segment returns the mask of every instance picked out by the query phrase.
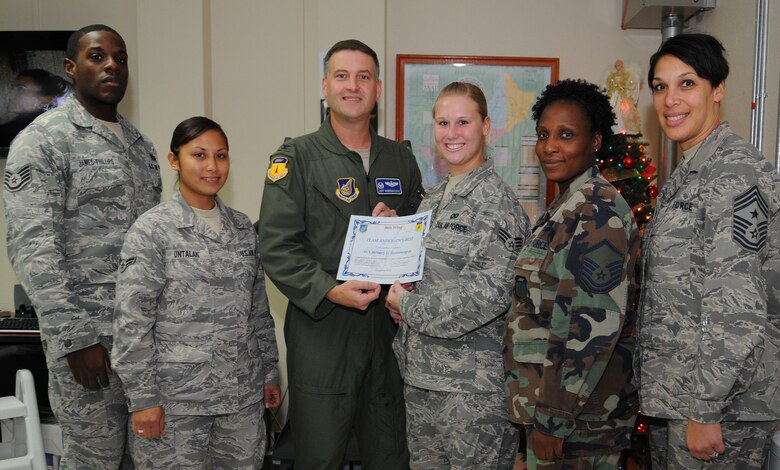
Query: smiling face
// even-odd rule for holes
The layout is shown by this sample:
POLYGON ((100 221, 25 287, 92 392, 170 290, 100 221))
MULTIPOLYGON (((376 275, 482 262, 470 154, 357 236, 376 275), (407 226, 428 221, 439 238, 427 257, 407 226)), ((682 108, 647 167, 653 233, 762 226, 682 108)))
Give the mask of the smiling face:
POLYGON ((74 93, 79 102, 95 117, 109 121, 116 121, 116 107, 124 96, 128 81, 128 57, 124 41, 114 33, 107 31, 92 31, 80 38, 75 62, 69 59, 65 60, 65 72, 74 82, 74 93))
POLYGON ((535 149, 541 165, 547 179, 557 183, 561 192, 567 190, 571 181, 595 164, 595 150, 601 147, 601 132, 592 133, 590 123, 581 107, 575 103, 564 101, 557 101, 548 105, 542 113, 537 124, 537 141, 535 149))
POLYGON ((449 173, 454 176, 467 173, 477 168, 485 161, 484 152, 486 137, 490 131, 490 117, 482 119, 476 102, 468 96, 460 94, 442 96, 437 100, 434 110, 434 136, 438 151, 449 164, 449 173))
POLYGON ((322 80, 322 91, 327 100, 331 117, 343 121, 368 121, 375 104, 381 95, 382 83, 377 77, 375 64, 371 56, 359 51, 346 49, 334 53, 327 62, 326 76, 322 80))
POLYGON ((215 202, 215 197, 227 180, 230 165, 228 148, 224 138, 221 133, 216 130, 210 129, 180 147, 177 155, 171 152, 167 157, 173 170, 179 172, 180 192, 190 206, 201 209, 213 209, 215 202))
POLYGON ((679 144, 684 151, 702 142, 720 123, 719 104, 724 95, 725 85, 722 81, 717 87, 713 87, 710 81, 699 76, 691 66, 672 55, 667 55, 660 58, 655 66, 652 84, 653 104, 661 126, 667 137, 679 144))

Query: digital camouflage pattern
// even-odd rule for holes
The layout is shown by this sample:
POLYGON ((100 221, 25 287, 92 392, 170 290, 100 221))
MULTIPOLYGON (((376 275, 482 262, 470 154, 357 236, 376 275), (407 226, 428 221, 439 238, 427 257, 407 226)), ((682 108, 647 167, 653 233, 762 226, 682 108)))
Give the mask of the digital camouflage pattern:
MULTIPOLYGON (((727 123, 722 123, 701 144, 692 156, 681 163, 667 182, 658 198, 655 217, 646 227, 643 258, 643 290, 638 328, 638 352, 635 363, 643 414, 669 419, 669 427, 679 427, 690 419, 706 423, 744 422, 747 428, 762 420, 771 424, 780 417, 780 243, 780 179, 768 161, 754 147, 732 132, 727 123)), ((668 447, 685 446, 685 441, 675 443, 671 432, 668 447)), ((743 468, 761 468, 746 461, 740 461, 743 468)), ((751 436, 756 442, 768 437, 751 436)), ((727 442, 726 453, 734 452, 727 442)), ((666 451, 655 447, 655 454, 666 451)))
POLYGON ((263 271, 257 249, 257 236, 247 216, 226 206, 217 198, 222 230, 219 234, 214 233, 177 192, 171 199, 141 216, 128 233, 122 252, 122 259, 117 282, 117 302, 114 322, 115 342, 112 354, 113 367, 124 382, 131 412, 161 405, 169 415, 212 415, 233 413, 263 399, 263 385, 278 383, 277 352, 273 320, 268 307, 263 271))
POLYGON ((72 95, 59 107, 41 115, 17 136, 10 149, 5 171, 3 195, 7 226, 8 255, 17 277, 31 299, 37 313, 49 371, 49 394, 53 410, 63 431, 64 452, 60 468, 116 469, 125 445, 127 409, 121 382, 111 374, 109 386, 92 392, 74 381, 65 355, 99 343, 110 350, 116 274, 121 246, 126 232, 138 216, 159 202, 162 186, 154 147, 129 121, 117 115, 127 146, 113 132, 87 112, 72 95))
POLYGON ((129 436, 129 444, 136 470, 201 470, 205 469, 224 470, 258 470, 262 468, 266 452, 266 427, 263 418, 264 408, 263 402, 257 402, 232 414, 209 416, 190 416, 174 415, 165 417, 165 433, 158 439, 145 439, 131 432, 129 436))
POLYGON ((780 263, 780 229, 778 175, 763 156, 731 131, 727 123, 722 123, 703 142, 694 156, 680 164, 659 195, 654 219, 647 226, 645 235, 643 291, 638 329, 638 353, 636 367, 643 414, 671 419, 692 419, 701 422, 776 420, 780 415, 780 309, 778 298, 780 263), (742 208, 748 211, 747 223, 740 227, 742 208), (745 243, 746 235, 753 245, 745 243))
POLYGON ((99 337, 110 337, 114 300, 114 285, 121 247, 126 232, 139 215, 159 203, 162 186, 154 147, 127 121, 118 115, 128 145, 126 149, 117 136, 88 113, 71 95, 62 106, 40 116, 16 137, 10 150, 4 177, 4 197, 7 225, 8 254, 17 276, 35 307, 48 355, 61 357, 99 342, 99 337))
POLYGON ((406 384, 404 391, 407 408, 407 421, 410 455, 410 468, 424 470, 436 469, 465 470, 480 469, 509 470, 513 468, 518 446, 518 427, 506 420, 503 391, 492 393, 445 392, 421 389, 406 384))
POLYGON ((614 453, 629 445, 629 435, 636 413, 636 392, 631 382, 632 373, 631 360, 634 344, 632 333, 635 321, 632 303, 634 292, 634 268, 638 254, 639 238, 631 210, 616 190, 600 175, 597 167, 592 167, 572 181, 567 191, 557 197, 537 223, 530 238, 521 250, 515 266, 514 302, 506 327, 504 357, 509 420, 532 426, 533 430, 564 439, 564 457, 569 458, 614 453))
POLYGON ((516 253, 529 233, 530 223, 512 190, 493 170, 493 160, 488 160, 461 181, 443 198, 449 177, 431 190, 421 204, 419 211, 433 210, 431 225, 425 243, 426 256, 422 280, 415 284, 415 293, 406 292, 401 298, 400 309, 403 319, 394 343, 394 349, 405 383, 427 390, 479 393, 495 393, 503 390, 502 347, 501 343, 506 312, 511 304, 512 271, 516 253))
POLYGON ((488 160, 457 183, 446 195, 447 178, 431 191, 422 202, 419 212, 433 210, 431 226, 425 241, 426 256, 422 281, 416 282, 415 293, 406 293, 401 297, 400 308, 403 318, 393 346, 406 386, 407 431, 413 468, 510 468, 516 452, 519 431, 506 420, 505 410, 495 401, 503 392, 502 348, 501 341, 506 313, 511 303, 512 269, 517 251, 528 234, 530 223, 512 190, 493 170, 493 160, 488 160))
POLYGON ((762 466, 767 458, 774 426, 774 422, 749 422, 725 421, 721 423, 722 438, 727 451, 708 462, 692 457, 686 443, 686 434, 687 420, 665 420, 657 419, 650 422, 648 432, 650 443, 651 469, 656 470, 676 469, 695 470, 761 470, 767 468, 762 466))

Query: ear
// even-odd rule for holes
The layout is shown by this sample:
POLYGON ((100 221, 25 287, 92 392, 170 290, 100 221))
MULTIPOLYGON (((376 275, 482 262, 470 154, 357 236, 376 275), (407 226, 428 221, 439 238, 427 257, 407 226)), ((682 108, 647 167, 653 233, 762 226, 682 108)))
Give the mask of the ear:
POLYGON ((486 116, 484 120, 483 121, 483 134, 486 138, 490 136, 491 126, 491 121, 489 116, 486 116))
POLYGON ((602 144, 602 132, 598 131, 594 133, 592 141, 593 148, 595 154, 595 151, 601 148, 602 144))
POLYGON ((376 101, 378 101, 380 100, 383 88, 383 85, 381 80, 379 79, 377 79, 376 92, 376 101))
POLYGON ((327 100, 326 88, 327 90, 326 81, 327 76, 323 76, 321 83, 322 96, 326 98, 327 100))
POLYGON ((169 152, 167 157, 169 164, 173 170, 178 172, 179 170, 179 163, 178 159, 174 153, 173 152, 169 152))
POLYGON ((724 80, 716 87, 714 87, 713 92, 713 96, 714 102, 719 103, 720 103, 725 95, 725 80, 724 80))
POLYGON ((67 58, 65 59, 64 60, 64 69, 68 77, 75 82, 75 70, 76 66, 75 62, 67 58))

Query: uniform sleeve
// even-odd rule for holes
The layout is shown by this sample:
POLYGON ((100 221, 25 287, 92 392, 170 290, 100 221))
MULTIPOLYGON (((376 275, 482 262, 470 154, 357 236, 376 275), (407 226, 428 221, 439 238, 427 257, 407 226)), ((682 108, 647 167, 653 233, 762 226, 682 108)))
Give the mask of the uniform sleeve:
POLYGON ((615 214, 613 203, 604 198, 592 197, 584 202, 557 227, 557 232, 550 246, 555 252, 547 272, 558 279, 556 289, 548 342, 534 418, 534 428, 546 434, 565 439, 574 431, 575 421, 599 381, 619 340, 625 319, 629 289, 633 289, 633 274, 638 238, 631 214, 615 214))
POLYGON ((413 153, 410 151, 406 151, 407 156, 411 161, 410 166, 410 174, 408 179, 410 191, 408 192, 409 196, 404 201, 401 207, 396 208, 397 214, 400 216, 412 215, 416 213, 422 200, 422 198, 425 192, 422 185, 422 176, 413 153))
POLYGON ((254 331, 258 341, 263 365, 264 382, 266 385, 271 384, 279 384, 278 359, 278 352, 276 340, 274 321, 269 308, 265 283, 265 274, 261 263, 258 259, 258 267, 253 294, 254 331))
POLYGON ((402 296, 400 304, 402 315, 410 329, 429 336, 452 339, 462 336, 484 325, 506 312, 511 302, 511 293, 514 263, 518 248, 528 235, 529 228, 528 219, 518 204, 511 204, 510 199, 505 199, 499 204, 483 204, 478 218, 481 222, 480 228, 468 252, 468 260, 459 274, 457 282, 451 288, 435 289, 433 293, 425 295, 406 293, 402 296))
POLYGON ((114 371, 120 376, 130 403, 129 410, 135 411, 162 405, 162 400, 156 383, 157 357, 154 340, 154 329, 157 321, 158 299, 166 283, 165 274, 164 249, 160 244, 161 236, 155 236, 153 226, 144 219, 139 219, 130 229, 123 245, 116 287, 116 306, 114 314, 113 329, 114 341, 111 358, 114 371))
MULTIPOLYGON (((259 221, 260 251, 262 262, 267 274, 276 286, 288 299, 314 319, 325 318, 336 306, 325 298, 326 293, 338 284, 336 279, 325 271, 320 264, 309 255, 305 247, 306 237, 305 203, 307 188, 300 162, 290 155, 277 154, 271 157, 271 166, 266 177, 259 221), (284 176, 274 180, 269 175, 275 178, 284 172, 284 176), (285 162, 274 162, 279 158, 283 158, 285 162)), ((313 193, 310 197, 320 197, 313 193)))
POLYGON ((712 166, 702 182, 701 198, 704 216, 703 221, 694 230, 694 245, 700 248, 692 253, 692 262, 697 255, 703 257, 696 263, 704 267, 697 277, 701 279, 701 319, 702 340, 699 341, 690 400, 691 419, 707 423, 720 422, 723 413, 735 396, 745 391, 750 384, 761 357, 768 316, 767 311, 766 285, 761 271, 766 249, 766 235, 761 236, 761 221, 776 220, 778 215, 768 213, 767 203, 772 194, 762 194, 758 187, 759 176, 751 165, 738 163, 736 155, 729 155, 729 162, 712 166), (744 214, 743 224, 737 220, 744 214))
POLYGON ((17 277, 31 299, 39 318, 41 333, 49 353, 58 358, 98 343, 98 334, 87 311, 81 308, 65 263, 65 229, 63 221, 66 209, 65 204, 69 183, 68 161, 59 148, 59 143, 46 130, 33 123, 13 142, 5 170, 3 195, 7 227, 8 255, 17 277))

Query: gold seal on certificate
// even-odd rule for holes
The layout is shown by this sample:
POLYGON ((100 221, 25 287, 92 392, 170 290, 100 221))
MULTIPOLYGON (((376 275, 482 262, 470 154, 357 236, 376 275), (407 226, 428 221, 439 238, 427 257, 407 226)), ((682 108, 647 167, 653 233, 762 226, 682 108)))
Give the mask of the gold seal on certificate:
POLYGON ((391 285, 396 279, 402 282, 413 282, 422 279, 425 255, 424 239, 427 235, 431 218, 431 211, 403 217, 385 217, 351 216, 337 275, 337 280, 362 280, 391 285))

